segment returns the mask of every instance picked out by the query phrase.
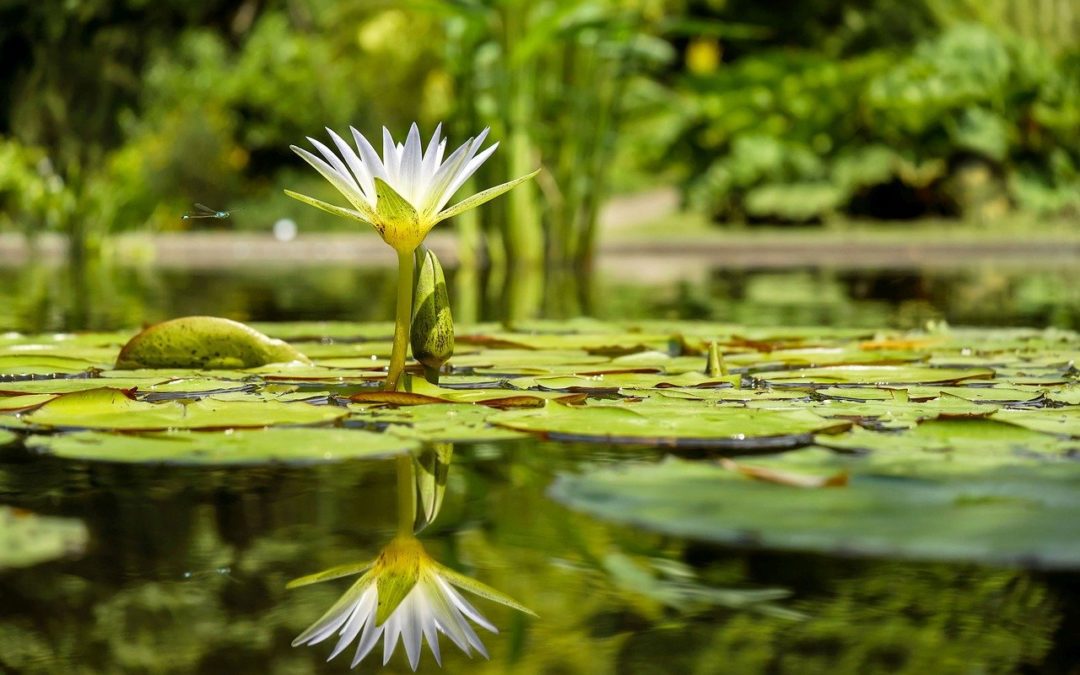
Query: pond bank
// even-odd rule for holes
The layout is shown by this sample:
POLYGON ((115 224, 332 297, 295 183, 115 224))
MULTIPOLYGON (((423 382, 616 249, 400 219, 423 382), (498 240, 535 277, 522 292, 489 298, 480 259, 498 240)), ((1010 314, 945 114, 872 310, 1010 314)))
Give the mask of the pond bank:
MULTIPOLYGON (((1043 237, 1024 237, 974 230, 946 231, 930 237, 923 230, 916 236, 903 231, 817 230, 800 229, 791 231, 765 230, 740 230, 678 236, 639 235, 607 238, 599 247, 600 268, 651 270, 667 278, 674 272, 719 266, 743 268, 821 266, 845 268, 890 267, 941 267, 984 263, 1070 266, 1080 261, 1080 237, 1061 233, 1043 237)), ((296 265, 343 263, 376 266, 393 266, 394 253, 373 235, 326 233, 303 235, 284 243, 267 234, 223 232, 190 232, 147 235, 122 233, 107 243, 117 262, 135 264, 153 262, 156 266, 195 269, 277 263, 296 265)), ((19 266, 31 258, 31 248, 21 235, 0 234, 0 266, 19 266)), ((457 264, 457 240, 452 232, 434 232, 426 242, 449 267, 457 264)), ((40 237, 36 245, 39 259, 58 262, 65 257, 66 240, 51 234, 40 237)))

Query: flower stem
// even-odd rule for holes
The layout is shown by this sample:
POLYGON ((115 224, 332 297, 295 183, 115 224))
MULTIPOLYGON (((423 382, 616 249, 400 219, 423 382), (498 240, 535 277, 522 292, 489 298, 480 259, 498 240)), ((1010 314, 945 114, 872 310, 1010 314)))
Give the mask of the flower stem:
POLYGON ((398 389, 405 365, 406 353, 408 349, 412 307, 412 297, 414 281, 414 251, 404 252, 398 251, 398 280, 394 337, 390 363, 387 376, 383 388, 387 391, 394 391, 398 389))
POLYGON ((412 536, 416 517, 416 503, 415 494, 416 488, 414 474, 413 458, 411 454, 405 453, 397 456, 397 468, 398 530, 399 536, 412 536))

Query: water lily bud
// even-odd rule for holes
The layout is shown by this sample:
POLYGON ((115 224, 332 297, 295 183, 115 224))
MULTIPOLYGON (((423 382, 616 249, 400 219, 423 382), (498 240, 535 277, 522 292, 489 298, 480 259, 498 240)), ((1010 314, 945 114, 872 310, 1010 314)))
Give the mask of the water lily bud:
POLYGON ((418 258, 416 286, 414 295, 413 314, 410 338, 413 355, 425 368, 425 378, 430 382, 437 384, 440 368, 453 355, 454 343, 454 331, 445 279, 442 268, 433 252, 424 248, 418 248, 416 254, 418 258))

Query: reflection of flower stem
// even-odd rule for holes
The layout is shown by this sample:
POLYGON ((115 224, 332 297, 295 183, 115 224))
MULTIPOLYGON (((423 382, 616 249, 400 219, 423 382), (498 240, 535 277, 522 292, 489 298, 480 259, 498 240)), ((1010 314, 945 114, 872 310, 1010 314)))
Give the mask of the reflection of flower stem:
POLYGON ((397 478, 398 520, 398 534, 404 536, 412 536, 416 513, 415 495, 416 491, 414 476, 413 460, 410 454, 402 454, 397 457, 397 464, 396 468, 397 478))
POLYGON ((414 251, 405 252, 398 250, 398 279, 395 322, 395 329, 390 363, 384 389, 390 391, 397 391, 405 365, 406 352, 408 347, 411 323, 412 303, 412 297, 414 282, 414 251))

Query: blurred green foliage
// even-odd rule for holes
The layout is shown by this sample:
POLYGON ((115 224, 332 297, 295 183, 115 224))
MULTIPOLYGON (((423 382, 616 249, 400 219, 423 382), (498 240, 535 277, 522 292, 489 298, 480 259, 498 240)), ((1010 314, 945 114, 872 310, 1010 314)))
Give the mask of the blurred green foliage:
MULTIPOLYGON (((1074 41, 1056 45, 1037 30, 1027 38, 1004 22, 1015 3, 996 3, 987 9, 959 2, 898 3, 891 0, 877 0, 846 8, 835 2, 801 3, 818 9, 817 19, 792 36, 788 16, 777 15, 757 49, 734 41, 731 62, 716 66, 700 53, 724 48, 720 40, 690 42, 686 49, 687 71, 674 77, 670 90, 681 102, 661 125, 670 141, 665 161, 684 161, 688 201, 722 219, 757 221, 818 221, 842 215, 900 218, 945 214, 990 219, 1015 207, 1045 214, 1076 213, 1080 208, 1080 54, 1074 41), (831 31, 821 32, 832 8, 835 22, 831 31)), ((1080 35, 1080 21, 1067 3, 1048 2, 1059 10, 1072 36, 1080 35)), ((735 3, 725 3, 717 17, 737 16, 735 3)))
POLYGON ((292 217, 305 230, 344 226, 282 197, 282 184, 317 195, 326 188, 290 154, 288 144, 352 125, 369 134, 384 124, 399 135, 413 119, 430 129, 441 120, 458 141, 488 125, 503 146, 476 178, 478 186, 544 166, 537 183, 516 191, 484 213, 458 219, 467 257, 479 257, 485 231, 517 258, 586 256, 595 245, 598 209, 612 191, 680 180, 690 203, 722 219, 815 221, 845 214, 893 218, 935 214, 991 216, 1015 207, 1047 214, 1080 210, 1080 15, 1068 0, 915 0, 784 0, 764 6, 749 0, 366 0, 122 1, 73 0, 62 3, 7 2, 0 12, 0 228, 66 232, 82 247, 113 231, 137 228, 229 227, 267 229, 277 218, 292 217), (240 212, 233 220, 180 221, 179 215, 196 201, 240 212))

